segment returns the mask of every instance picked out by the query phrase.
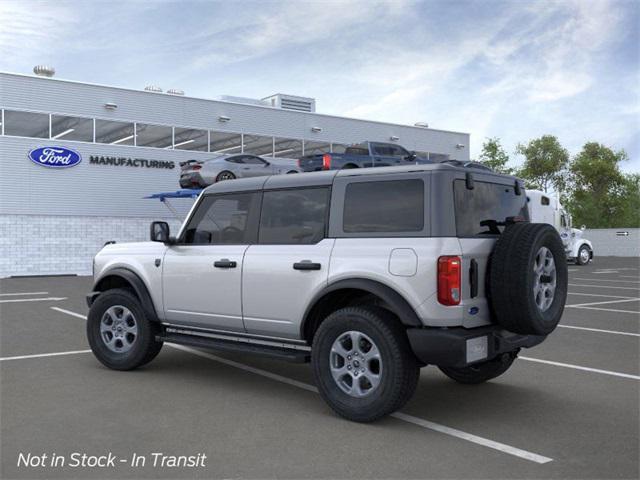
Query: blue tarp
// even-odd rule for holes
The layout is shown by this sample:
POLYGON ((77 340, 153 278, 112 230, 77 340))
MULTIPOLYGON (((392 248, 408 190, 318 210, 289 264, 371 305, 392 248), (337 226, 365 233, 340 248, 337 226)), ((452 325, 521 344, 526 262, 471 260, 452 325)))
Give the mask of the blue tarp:
POLYGON ((163 203, 166 198, 196 198, 200 193, 203 189, 183 189, 178 191, 170 192, 164 192, 156 193, 142 198, 151 199, 160 199, 163 203))

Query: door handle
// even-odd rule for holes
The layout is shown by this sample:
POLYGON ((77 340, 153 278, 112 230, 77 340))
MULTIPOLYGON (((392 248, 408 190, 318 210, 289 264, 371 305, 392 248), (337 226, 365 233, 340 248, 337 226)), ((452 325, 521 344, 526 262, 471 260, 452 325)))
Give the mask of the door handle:
POLYGON ((214 267, 219 268, 236 268, 237 264, 235 261, 231 261, 227 259, 222 259, 214 262, 214 267))
POLYGON ((296 270, 320 270, 321 268, 321 264, 319 263, 314 263, 307 260, 304 261, 293 263, 293 268, 296 270))

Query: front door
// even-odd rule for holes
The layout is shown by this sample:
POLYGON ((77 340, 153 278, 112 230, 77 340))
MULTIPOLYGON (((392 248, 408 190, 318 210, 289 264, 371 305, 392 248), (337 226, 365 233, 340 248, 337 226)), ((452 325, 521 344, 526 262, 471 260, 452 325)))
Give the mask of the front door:
POLYGON ((250 177, 270 175, 273 173, 273 169, 271 165, 265 160, 257 156, 251 155, 245 155, 241 157, 242 159, 240 168, 241 168, 243 178, 244 177, 250 177))
POLYGON ((163 268, 163 286, 165 318, 168 323, 181 324, 205 328, 244 332, 242 317, 241 292, 242 266, 245 253, 249 245, 255 241, 260 198, 257 192, 206 195, 199 202, 177 244, 169 247, 164 257, 163 268))
POLYGON ((248 333, 277 337, 298 338, 302 318, 313 297, 327 284, 331 252, 335 240, 326 238, 326 226, 328 214, 330 192, 328 187, 302 187, 293 189, 265 191, 263 196, 258 243, 249 247, 245 255, 242 284, 243 318, 248 333))

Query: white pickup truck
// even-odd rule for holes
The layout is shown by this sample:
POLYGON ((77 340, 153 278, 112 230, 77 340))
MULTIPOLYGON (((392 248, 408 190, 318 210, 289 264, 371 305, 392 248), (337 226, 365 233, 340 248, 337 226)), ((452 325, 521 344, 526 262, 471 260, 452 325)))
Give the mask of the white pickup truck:
POLYGON ((593 247, 591 242, 583 237, 585 226, 583 226, 579 229, 572 227, 572 217, 564 208, 557 197, 554 197, 544 192, 535 190, 527 190, 528 203, 531 222, 536 223, 546 223, 552 225, 559 233, 564 245, 567 258, 574 261, 579 265, 586 265, 593 259, 594 253, 593 247))

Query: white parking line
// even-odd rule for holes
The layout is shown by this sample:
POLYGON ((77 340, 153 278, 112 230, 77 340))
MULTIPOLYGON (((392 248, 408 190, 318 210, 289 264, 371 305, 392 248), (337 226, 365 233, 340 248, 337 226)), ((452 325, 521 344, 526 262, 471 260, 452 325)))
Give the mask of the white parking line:
POLYGON ((594 310, 610 312, 617 313, 622 313, 638 315, 640 312, 638 311, 630 310, 610 309, 598 307, 586 306, 574 306, 571 308, 583 309, 594 310))
POLYGON ((577 295, 581 296, 598 297, 612 298, 629 299, 633 299, 637 297, 632 297, 613 295, 596 294, 592 293, 572 292, 567 292, 569 296, 570 295, 577 295))
POLYGON ((559 324, 558 327, 560 328, 564 328, 580 330, 596 332, 622 335, 640 337, 640 334, 636 333, 615 331, 602 329, 583 327, 576 326, 570 325, 559 324))
MULTIPOLYGON (((540 464, 544 464, 553 461, 553 459, 511 446, 426 420, 399 412, 390 415, 397 419, 428 429, 449 435, 458 438, 530 461, 540 464)), ((267 378, 314 393, 318 393, 318 389, 314 386, 267 371, 216 356, 212 354, 181 345, 165 343, 167 346, 205 358, 267 378)), ((78 318, 87 319, 84 315, 55 307, 51 308, 78 318)), ((57 355, 71 354, 72 352, 62 352, 57 355)), ((90 351, 78 351, 73 353, 85 353, 90 351)), ((31 358, 31 355, 24 358, 31 358)), ((18 359, 18 357, 8 359, 18 359)), ((45 354, 45 356, 53 354, 45 354)))
POLYGON ((522 360, 544 364, 552 365, 557 366, 579 370, 603 374, 613 376, 633 379, 636 380, 640 380, 640 376, 617 372, 598 369, 571 364, 564 363, 545 360, 528 357, 519 356, 518 358, 522 360))
POLYGON ((640 286, 638 287, 625 287, 614 285, 595 285, 575 284, 569 283, 568 286, 581 287, 603 288, 606 288, 620 290, 631 290, 638 291, 640 290, 640 286))
POLYGON ((638 275, 631 276, 623 275, 619 275, 620 278, 632 278, 637 279, 639 278, 638 275))
MULTIPOLYGON (((391 414, 392 417, 424 428, 442 433, 474 443, 540 464, 544 464, 553 461, 553 459, 508 445, 478 436, 433 422, 399 412, 391 414)), ((174 344, 166 344, 171 347, 183 351, 268 378, 283 383, 303 389, 311 392, 318 393, 317 388, 312 385, 301 382, 264 370, 253 367, 237 362, 219 357, 215 355, 197 350, 192 348, 174 344)))
POLYGON ((29 359, 46 357, 61 356, 79 354, 90 353, 92 350, 76 350, 78 351, 55 352, 51 353, 39 354, 28 355, 7 357, 1 357, 0 361, 7 361, 29 359))
POLYGON ((65 300, 68 298, 66 297, 47 297, 45 298, 41 298, 19 299, 12 299, 0 300, 0 303, 13 303, 24 302, 45 301, 58 301, 65 300))
POLYGON ((53 310, 72 316, 86 320, 86 316, 81 314, 76 313, 68 310, 57 307, 49 307, 53 310))
POLYGON ((619 273, 619 271, 617 270, 605 270, 601 271, 596 271, 592 273, 594 274, 608 274, 619 273))
POLYGON ((0 293, 0 296, 15 296, 34 295, 47 295, 50 293, 48 292, 22 292, 18 293, 0 293))
POLYGON ((632 298, 625 299, 621 299, 604 301, 594 302, 580 304, 564 305, 567 307, 574 307, 574 308, 578 307, 598 305, 606 304, 619 303, 627 302, 636 301, 640 300, 640 296, 639 298, 630 297, 632 298))
MULTIPOLYGON (((603 282, 624 283, 640 283, 640 281, 624 280, 618 280, 606 279, 598 278, 598 279, 594 281, 603 282)), ((574 277, 575 280, 589 281, 593 281, 593 279, 588 278, 574 277)))

